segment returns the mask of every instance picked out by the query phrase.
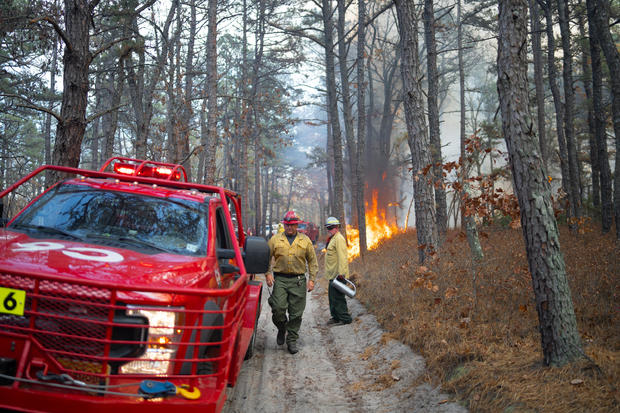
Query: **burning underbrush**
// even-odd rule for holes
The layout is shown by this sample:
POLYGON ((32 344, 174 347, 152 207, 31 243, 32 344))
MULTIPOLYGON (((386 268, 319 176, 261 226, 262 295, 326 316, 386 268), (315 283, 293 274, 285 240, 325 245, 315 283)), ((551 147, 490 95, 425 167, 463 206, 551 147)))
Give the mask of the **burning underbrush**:
MULTIPOLYGON (((385 210, 378 207, 378 190, 373 190, 371 205, 366 202, 366 243, 368 250, 375 249, 383 240, 391 238, 395 235, 404 231, 395 224, 390 224, 386 216, 385 210)), ((348 257, 350 261, 359 256, 360 254, 359 230, 347 224, 347 231, 348 257)))
POLYGON ((440 381, 444 391, 452 392, 474 412, 514 411, 525 412, 604 412, 620 410, 618 387, 620 380, 620 277, 619 253, 612 235, 601 236, 598 227, 576 236, 561 227, 561 241, 581 337, 588 360, 561 368, 544 368, 534 299, 521 231, 504 228, 485 228, 481 240, 485 256, 481 263, 472 262, 465 237, 457 232, 451 232, 440 257, 426 267, 417 265, 417 244, 415 231, 401 232, 383 241, 363 259, 352 260, 351 271, 358 277, 358 297, 389 331, 426 358, 430 381, 440 381))

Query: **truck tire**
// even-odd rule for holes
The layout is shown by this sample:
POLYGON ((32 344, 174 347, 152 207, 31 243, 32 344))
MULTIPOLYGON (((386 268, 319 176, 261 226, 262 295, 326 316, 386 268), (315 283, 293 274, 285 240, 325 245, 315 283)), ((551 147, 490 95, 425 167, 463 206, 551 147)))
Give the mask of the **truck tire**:
MULTIPOLYGON (((219 329, 206 329, 200 331, 200 342, 205 344, 217 342, 221 342, 222 338, 222 331, 219 329)), ((196 374, 205 375, 216 373, 218 370, 217 361, 197 362, 196 374)), ((220 345, 207 345, 199 347, 198 358, 210 358, 220 356, 220 345)), ((211 313, 203 317, 203 326, 223 326, 223 317, 221 313, 211 313)), ((219 311, 220 309, 214 301, 208 301, 204 307, 204 311, 219 311)), ((187 375, 191 374, 191 362, 186 362, 182 364, 181 373, 187 375)), ((193 358, 194 350, 195 346, 188 346, 185 352, 185 359, 193 358)), ((195 342, 196 332, 199 330, 193 330, 190 339, 191 342, 195 342)))
POLYGON ((260 315, 260 305, 262 297, 262 292, 259 298, 259 305, 256 314, 254 328, 252 336, 244 357, 244 360, 248 360, 251 359, 254 353, 255 349, 255 345, 257 333, 258 324, 260 315))

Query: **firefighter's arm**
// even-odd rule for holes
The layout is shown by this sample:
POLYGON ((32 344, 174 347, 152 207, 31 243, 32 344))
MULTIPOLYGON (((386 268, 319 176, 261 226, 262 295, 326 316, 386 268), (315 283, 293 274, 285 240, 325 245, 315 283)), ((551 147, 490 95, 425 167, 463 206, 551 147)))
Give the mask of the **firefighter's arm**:
POLYGON ((265 274, 266 282, 269 287, 273 286, 274 282, 273 270, 274 262, 275 260, 273 256, 274 250, 274 241, 275 236, 269 239, 268 244, 270 251, 269 264, 269 268, 267 272, 265 274))
POLYGON ((337 241, 338 243, 336 248, 338 259, 338 275, 342 275, 348 278, 349 276, 348 255, 347 250, 346 243, 343 237, 338 237, 337 241))

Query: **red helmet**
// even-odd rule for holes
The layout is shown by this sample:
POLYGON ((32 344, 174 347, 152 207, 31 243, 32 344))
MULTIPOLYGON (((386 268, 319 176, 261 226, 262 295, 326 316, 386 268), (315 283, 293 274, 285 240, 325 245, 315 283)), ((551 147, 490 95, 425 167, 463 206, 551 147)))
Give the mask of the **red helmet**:
POLYGON ((296 214, 295 212, 291 210, 286 213, 282 221, 283 224, 294 225, 301 223, 302 221, 296 214))

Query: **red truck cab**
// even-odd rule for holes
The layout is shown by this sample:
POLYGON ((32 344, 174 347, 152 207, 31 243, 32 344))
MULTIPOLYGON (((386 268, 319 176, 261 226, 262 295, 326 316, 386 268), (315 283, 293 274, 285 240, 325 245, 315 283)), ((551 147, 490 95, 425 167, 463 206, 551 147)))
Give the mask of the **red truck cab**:
POLYGON ((263 273, 268 269, 269 249, 264 238, 244 236, 240 196, 223 188, 186 182, 185 170, 179 165, 116 157, 109 160, 99 171, 44 165, 0 194, 0 206, 5 196, 46 169, 77 175, 44 191, 0 227, 0 408, 34 412, 169 412, 178 409, 187 412, 219 412, 224 405, 226 386, 234 385, 243 360, 252 356, 261 300, 262 283, 253 279, 255 273, 263 273))

